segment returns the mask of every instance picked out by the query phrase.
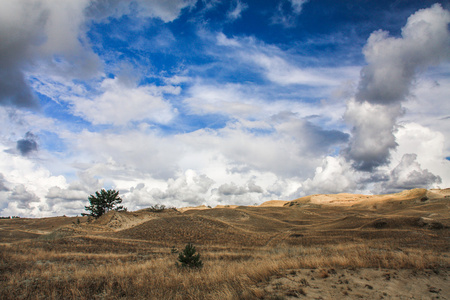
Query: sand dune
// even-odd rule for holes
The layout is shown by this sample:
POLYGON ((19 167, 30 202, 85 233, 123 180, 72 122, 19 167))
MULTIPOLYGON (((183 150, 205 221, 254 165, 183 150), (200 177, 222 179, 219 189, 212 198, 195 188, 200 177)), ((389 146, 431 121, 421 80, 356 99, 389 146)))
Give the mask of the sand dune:
POLYGON ((450 189, 438 190, 415 189, 394 194, 382 195, 325 194, 308 196, 290 201, 272 200, 257 206, 220 206, 213 208, 203 206, 190 208, 157 210, 145 209, 134 212, 110 212, 96 220, 88 221, 86 217, 60 217, 40 219, 0 219, 0 269, 4 280, 0 281, 0 298, 42 298, 50 291, 61 298, 72 297, 75 290, 79 299, 89 299, 93 292, 98 297, 117 298, 113 287, 109 287, 108 275, 123 276, 127 286, 119 298, 198 299, 211 299, 220 294, 220 298, 270 299, 274 298, 293 299, 299 297, 337 299, 343 297, 354 299, 404 298, 409 299, 450 299, 447 282, 450 263, 450 189), (188 242, 195 243, 206 261, 201 281, 195 273, 181 276, 174 267, 172 250, 181 248, 188 242), (156 279, 149 289, 141 285, 143 277, 156 279), (93 271, 85 271, 92 265, 102 273, 96 277, 89 276, 93 271), (30 288, 30 276, 35 276, 41 283, 30 288), (187 290, 174 289, 171 280, 175 280, 187 290), (140 267, 144 262, 151 271, 151 275, 140 267), (190 290, 188 282, 196 282, 196 290, 190 290), (55 274, 49 275, 46 263, 55 274), (61 283, 61 278, 67 278, 67 282, 61 283), (32 275, 25 277, 23 270, 32 275), (126 272, 131 268, 138 268, 132 272, 126 272), (241 277, 239 285, 234 281, 241 277), (74 266, 78 271, 72 275, 74 266), (60 288, 68 285, 72 287, 65 289, 60 288))
POLYGON ((269 200, 271 201, 267 201, 259 205, 259 206, 264 207, 276 207, 283 206, 290 201, 278 200, 269 200))
POLYGON ((413 189, 394 194, 380 195, 373 195, 351 194, 346 193, 334 194, 321 194, 308 196, 293 200, 285 204, 289 206, 302 205, 308 204, 327 205, 352 206, 356 204, 368 206, 385 202, 392 201, 420 200, 428 195, 435 198, 441 198, 448 193, 446 190, 434 190, 428 191, 425 189, 413 189))

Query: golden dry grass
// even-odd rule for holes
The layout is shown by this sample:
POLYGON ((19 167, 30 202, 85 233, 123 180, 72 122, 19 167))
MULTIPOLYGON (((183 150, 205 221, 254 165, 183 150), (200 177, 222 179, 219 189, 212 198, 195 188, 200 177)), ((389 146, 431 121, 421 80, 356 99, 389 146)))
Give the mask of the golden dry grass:
POLYGON ((327 278, 329 268, 367 268, 435 270, 450 268, 449 198, 440 197, 424 200, 421 192, 415 197, 405 197, 399 200, 394 197, 376 204, 378 208, 363 203, 353 206, 295 204, 282 207, 252 207, 220 208, 204 210, 189 210, 183 213, 171 211, 159 213, 141 212, 114 213, 89 223, 84 219, 78 225, 75 218, 26 219, 0 220, 0 299, 259 299, 270 298, 270 294, 259 286, 275 275, 280 276, 287 270, 304 269, 317 269, 321 277, 327 278), (187 242, 193 242, 203 258, 204 268, 198 271, 183 271, 174 266, 178 255, 171 252, 172 247, 182 249, 187 242))
POLYGON ((409 268, 423 269, 448 267, 450 262, 448 256, 430 250, 414 249, 393 250, 382 244, 367 245, 357 244, 317 247, 277 247, 238 249, 198 248, 203 257, 205 267, 199 271, 183 271, 175 268, 176 255, 163 248, 152 248, 150 253, 142 253, 142 248, 127 247, 129 254, 124 251, 97 253, 73 252, 60 252, 56 250, 46 250, 35 244, 33 249, 26 242, 12 246, 1 246, 2 275, 0 296, 4 299, 103 299, 119 299, 124 298, 147 299, 255 299, 259 296, 254 290, 254 286, 287 269, 318 268, 366 268, 370 267, 394 269, 409 268))

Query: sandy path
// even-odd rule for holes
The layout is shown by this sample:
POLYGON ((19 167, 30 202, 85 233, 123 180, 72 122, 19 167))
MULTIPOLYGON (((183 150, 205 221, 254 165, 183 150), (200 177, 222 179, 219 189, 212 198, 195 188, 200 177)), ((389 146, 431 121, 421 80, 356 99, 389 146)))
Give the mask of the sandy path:
POLYGON ((264 290, 263 294, 270 295, 268 299, 276 297, 283 299, 296 299, 300 298, 307 299, 450 299, 450 290, 449 269, 415 271, 415 270, 360 269, 342 269, 338 270, 330 269, 303 269, 299 270, 289 270, 285 273, 271 278, 270 283, 261 283, 256 288, 260 290, 264 290))

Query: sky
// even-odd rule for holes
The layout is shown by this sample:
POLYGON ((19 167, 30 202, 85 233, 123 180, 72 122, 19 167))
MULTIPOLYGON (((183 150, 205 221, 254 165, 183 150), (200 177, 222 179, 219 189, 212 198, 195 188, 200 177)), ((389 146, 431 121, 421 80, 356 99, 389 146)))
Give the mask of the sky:
POLYGON ((354 193, 369 194, 392 193, 414 188, 449 188, 450 181, 450 1, 417 0, 378 1, 286 0, 64 0, 2 0, 0 6, 0 216, 40 217, 81 214, 88 203, 88 196, 103 188, 119 190, 124 206, 133 211, 158 204, 174 207, 205 205, 255 205, 272 199, 291 200, 311 194, 354 193))

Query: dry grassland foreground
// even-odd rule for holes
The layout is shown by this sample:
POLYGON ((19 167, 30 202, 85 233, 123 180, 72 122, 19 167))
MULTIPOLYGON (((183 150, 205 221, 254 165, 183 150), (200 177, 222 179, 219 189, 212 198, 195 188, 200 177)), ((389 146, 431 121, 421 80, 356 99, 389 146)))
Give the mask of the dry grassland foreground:
POLYGON ((391 195, 372 196, 343 194, 333 195, 313 195, 284 203, 276 201, 253 207, 183 209, 183 212, 173 209, 156 212, 145 210, 133 212, 112 212, 88 223, 87 218, 63 217, 36 219, 0 219, 0 299, 303 299, 450 299, 450 190, 430 190, 418 189, 391 195), (175 265, 179 251, 189 242, 194 244, 203 262, 203 268, 198 270, 180 269, 175 265))

